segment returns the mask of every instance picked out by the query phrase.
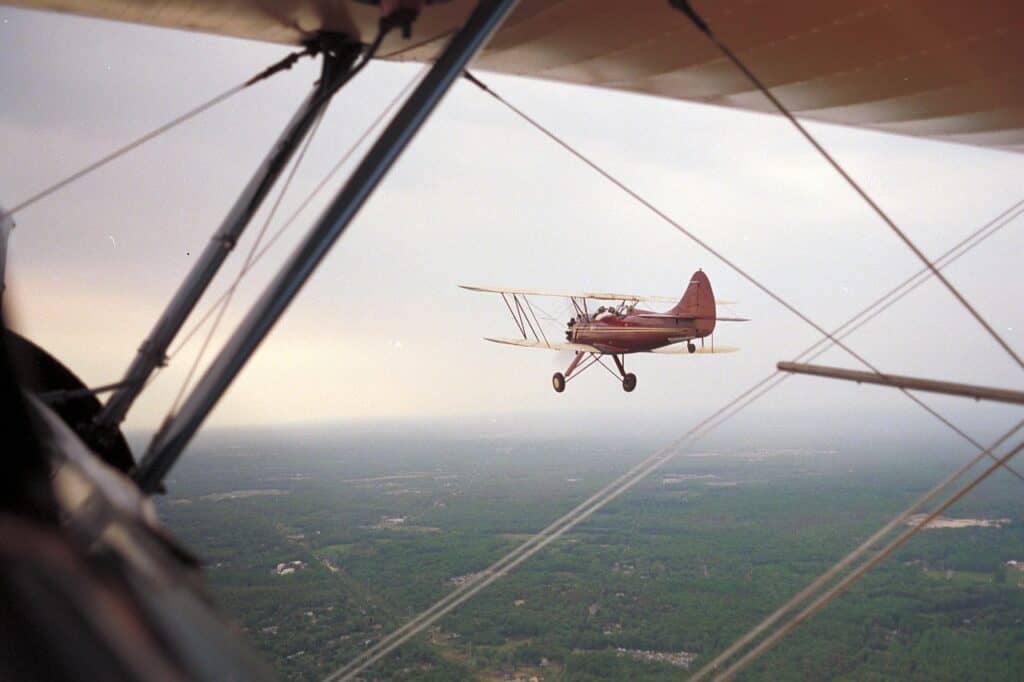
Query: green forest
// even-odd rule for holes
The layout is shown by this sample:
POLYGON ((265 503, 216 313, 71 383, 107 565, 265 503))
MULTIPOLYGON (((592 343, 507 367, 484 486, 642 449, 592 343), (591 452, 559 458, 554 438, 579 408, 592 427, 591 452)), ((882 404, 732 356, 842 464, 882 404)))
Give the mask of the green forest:
MULTIPOLYGON (((723 449, 715 452, 681 453, 673 461, 364 674, 362 679, 479 680, 681 680, 803 587, 961 463, 964 453, 904 450, 865 454, 852 445, 826 450, 723 449)), ((647 455, 643 443, 624 450, 597 439, 466 438, 394 433, 305 436, 237 432, 221 434, 189 455, 167 485, 159 510, 170 529, 202 559, 213 598, 285 680, 320 680, 647 455)), ((740 676, 752 680, 1018 680, 1024 677, 1024 573, 1007 562, 1024 560, 1024 502, 1019 481, 1001 473, 947 513, 967 527, 927 529, 740 676)))

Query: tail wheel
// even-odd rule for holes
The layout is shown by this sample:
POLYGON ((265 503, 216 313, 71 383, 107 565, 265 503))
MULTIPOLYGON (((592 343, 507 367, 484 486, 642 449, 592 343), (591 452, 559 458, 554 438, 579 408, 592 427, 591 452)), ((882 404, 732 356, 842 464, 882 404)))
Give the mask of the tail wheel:
POLYGON ((688 352, 692 354, 696 352, 696 347, 692 342, 688 342, 687 347, 688 352))
POLYGON ((564 375, 560 372, 556 372, 552 377, 552 385, 555 391, 559 393, 563 392, 565 390, 566 382, 564 375))
POLYGON ((627 373, 623 378, 622 383, 623 389, 627 392, 631 392, 635 389, 637 381, 635 374, 631 373, 627 373))

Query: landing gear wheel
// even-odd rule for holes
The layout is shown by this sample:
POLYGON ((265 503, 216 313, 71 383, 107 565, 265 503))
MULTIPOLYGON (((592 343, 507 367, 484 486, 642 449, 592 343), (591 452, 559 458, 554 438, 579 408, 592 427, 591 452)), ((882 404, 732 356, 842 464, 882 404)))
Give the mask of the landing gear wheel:
POLYGON ((555 391, 559 393, 563 392, 565 390, 566 382, 564 375, 560 372, 556 372, 552 377, 552 384, 555 391))
POLYGON ((622 382, 623 390, 627 392, 631 392, 635 389, 637 381, 635 374, 631 373, 627 373, 623 378, 622 382))
POLYGON ((692 354, 696 352, 696 347, 692 342, 688 342, 687 347, 687 351, 692 354))

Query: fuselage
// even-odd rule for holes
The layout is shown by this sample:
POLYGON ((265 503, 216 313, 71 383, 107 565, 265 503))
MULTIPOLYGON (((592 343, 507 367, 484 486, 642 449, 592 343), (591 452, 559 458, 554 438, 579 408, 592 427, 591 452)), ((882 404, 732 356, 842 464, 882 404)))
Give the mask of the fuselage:
POLYGON ((707 336, 714 328, 708 329, 706 324, 700 324, 697 320, 670 316, 658 317, 658 313, 634 308, 626 311, 604 310, 591 315, 579 315, 567 325, 566 338, 571 342, 591 345, 606 353, 622 354, 648 351, 665 346, 707 336))

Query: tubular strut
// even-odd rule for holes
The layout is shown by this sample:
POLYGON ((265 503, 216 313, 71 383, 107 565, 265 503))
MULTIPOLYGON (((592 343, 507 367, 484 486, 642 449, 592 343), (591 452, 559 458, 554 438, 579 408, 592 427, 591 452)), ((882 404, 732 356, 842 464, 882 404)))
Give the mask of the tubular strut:
POLYGON ((581 351, 577 351, 571 363, 564 373, 564 379, 567 382, 581 374, 585 370, 595 365, 599 365, 606 369, 612 376, 618 379, 624 379, 626 374, 624 364, 624 357, 621 359, 619 355, 611 354, 619 371, 618 376, 602 361, 602 354, 592 352, 588 353, 581 351))
POLYGON ((305 98, 264 160, 256 170, 144 342, 116 389, 95 419, 95 427, 107 435, 118 427, 154 370, 165 364, 168 347, 239 239, 314 122, 350 74, 352 67, 362 50, 361 45, 341 36, 325 35, 303 53, 296 53, 254 77, 250 82, 260 80, 291 66, 300 56, 307 53, 323 52, 322 75, 310 94, 305 98))
POLYGON ((973 398, 974 399, 1024 405, 1024 392, 1005 389, 926 379, 897 375, 858 371, 817 365, 788 362, 778 362, 777 367, 779 371, 846 380, 861 383, 868 383, 907 389, 973 398))
POLYGON ((339 192, 226 343, 175 416, 164 424, 151 443, 135 477, 143 493, 154 492, 211 410, 336 241, 346 229, 371 194, 438 104, 453 83, 516 4, 516 0, 481 0, 472 13, 357 167, 339 192))
POLYGON ((565 380, 568 381, 574 376, 573 372, 576 370, 584 356, 584 352, 577 351, 572 361, 564 374, 565 380))
POLYGON ((624 355, 622 358, 618 355, 613 354, 612 356, 618 369, 621 376, 625 377, 626 373, 624 365, 624 355))

